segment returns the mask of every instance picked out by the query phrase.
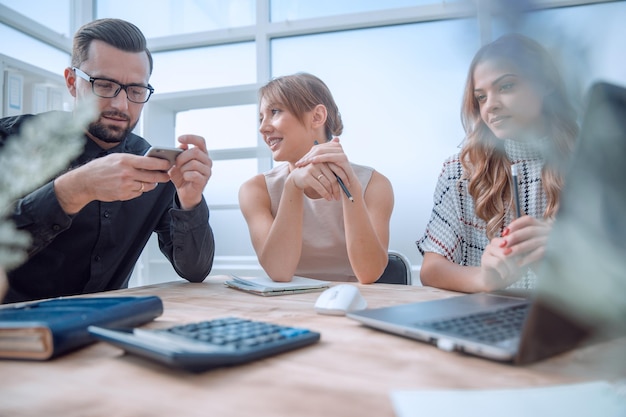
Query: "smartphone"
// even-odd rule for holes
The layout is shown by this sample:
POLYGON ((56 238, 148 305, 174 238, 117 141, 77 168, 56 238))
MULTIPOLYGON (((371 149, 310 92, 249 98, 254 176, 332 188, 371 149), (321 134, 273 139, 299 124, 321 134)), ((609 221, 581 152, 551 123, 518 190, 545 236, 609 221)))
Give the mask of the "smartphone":
POLYGON ((144 155, 145 156, 155 157, 168 160, 170 162, 170 166, 173 166, 175 164, 176 158, 179 154, 183 152, 183 150, 178 148, 172 148, 164 147, 154 146, 150 147, 144 155))

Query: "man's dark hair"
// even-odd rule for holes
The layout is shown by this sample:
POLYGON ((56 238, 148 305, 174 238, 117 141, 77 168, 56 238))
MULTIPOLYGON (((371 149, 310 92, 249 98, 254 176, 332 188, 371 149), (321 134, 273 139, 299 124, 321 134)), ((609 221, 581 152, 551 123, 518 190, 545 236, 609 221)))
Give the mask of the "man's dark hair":
POLYGON ((120 19, 106 18, 92 21, 82 26, 74 35, 71 65, 79 68, 81 63, 88 59, 88 54, 90 45, 93 40, 99 40, 118 49, 128 52, 145 52, 148 56, 151 75, 153 67, 153 62, 151 54, 148 49, 145 37, 139 28, 133 24, 120 19))

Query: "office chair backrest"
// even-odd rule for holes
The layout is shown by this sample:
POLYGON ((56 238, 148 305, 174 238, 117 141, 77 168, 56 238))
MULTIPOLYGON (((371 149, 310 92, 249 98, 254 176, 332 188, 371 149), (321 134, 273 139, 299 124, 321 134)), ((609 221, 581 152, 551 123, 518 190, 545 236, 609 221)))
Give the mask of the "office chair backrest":
POLYGON ((396 251, 390 250, 388 253, 388 264, 380 278, 375 282, 378 283, 397 284, 408 285, 412 285, 411 268, 411 264, 407 257, 396 251))

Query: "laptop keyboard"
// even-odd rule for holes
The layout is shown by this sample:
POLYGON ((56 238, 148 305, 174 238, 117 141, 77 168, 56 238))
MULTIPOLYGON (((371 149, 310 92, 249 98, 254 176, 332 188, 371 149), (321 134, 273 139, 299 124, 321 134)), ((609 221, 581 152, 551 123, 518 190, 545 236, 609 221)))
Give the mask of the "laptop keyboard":
POLYGON ((421 322, 417 323, 417 326, 428 328, 442 334, 470 339, 486 343, 494 344, 508 340, 519 338, 524 321, 530 308, 530 304, 524 304, 518 306, 460 317, 443 320, 421 322))

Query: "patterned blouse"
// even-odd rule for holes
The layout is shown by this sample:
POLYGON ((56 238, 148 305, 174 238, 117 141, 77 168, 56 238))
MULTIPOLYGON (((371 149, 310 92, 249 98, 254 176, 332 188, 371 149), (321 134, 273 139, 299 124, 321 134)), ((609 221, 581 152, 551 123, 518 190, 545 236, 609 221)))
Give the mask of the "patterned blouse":
MULTIPOLYGON (((416 244, 422 255, 426 252, 438 253, 453 262, 465 266, 480 266, 482 254, 489 241, 486 232, 486 222, 478 217, 474 211, 474 202, 468 191, 469 180, 463 176, 463 170, 459 154, 455 154, 444 162, 434 194, 434 207, 424 235, 416 244)), ((544 160, 538 146, 512 140, 506 140, 503 147, 510 162, 518 165, 518 185, 522 212, 536 218, 542 219, 546 208, 547 198, 542 186, 541 171, 544 164, 544 160)), ((508 288, 533 288, 536 284, 536 277, 530 270, 525 276, 508 288)), ((514 208, 507 208, 500 236, 504 229, 514 218, 514 208)))

